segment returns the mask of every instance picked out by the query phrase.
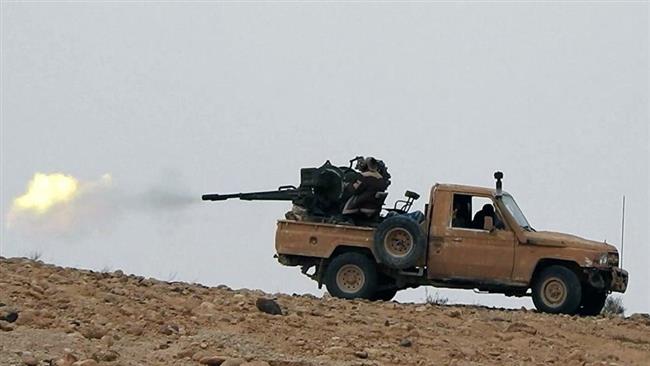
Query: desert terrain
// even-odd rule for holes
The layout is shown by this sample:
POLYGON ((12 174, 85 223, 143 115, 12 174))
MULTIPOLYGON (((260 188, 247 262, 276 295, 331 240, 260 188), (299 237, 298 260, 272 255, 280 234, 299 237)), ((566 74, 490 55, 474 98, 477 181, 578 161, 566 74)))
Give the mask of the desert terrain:
POLYGON ((255 290, 233 290, 224 285, 213 287, 177 282, 166 282, 115 271, 106 273, 60 267, 22 258, 0 258, 0 320, 0 359, 0 365, 196 365, 207 364, 231 366, 386 365, 650 365, 650 317, 641 313, 623 317, 583 317, 541 314, 534 311, 496 309, 474 306, 411 304, 392 302, 346 301, 325 296, 268 294, 255 290), (272 315, 259 310, 260 299, 275 299, 282 313, 272 315))

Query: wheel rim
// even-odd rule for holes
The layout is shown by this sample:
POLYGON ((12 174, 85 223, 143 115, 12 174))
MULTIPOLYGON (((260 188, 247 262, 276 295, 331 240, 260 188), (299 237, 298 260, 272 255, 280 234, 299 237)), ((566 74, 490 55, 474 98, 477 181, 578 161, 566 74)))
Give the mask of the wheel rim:
POLYGON ((352 264, 346 264, 341 267, 338 271, 336 277, 336 282, 339 289, 345 293, 352 294, 359 292, 363 287, 366 280, 365 275, 360 267, 352 264))
POLYGON ((566 286, 563 281, 557 278, 553 277, 545 280, 542 286, 542 299, 545 304, 550 307, 558 307, 562 305, 565 301, 567 297, 567 290, 566 286))
POLYGON ((406 230, 402 228, 393 228, 385 234, 384 243, 384 248, 391 256, 396 257, 403 257, 409 254, 413 247, 413 236, 406 230))

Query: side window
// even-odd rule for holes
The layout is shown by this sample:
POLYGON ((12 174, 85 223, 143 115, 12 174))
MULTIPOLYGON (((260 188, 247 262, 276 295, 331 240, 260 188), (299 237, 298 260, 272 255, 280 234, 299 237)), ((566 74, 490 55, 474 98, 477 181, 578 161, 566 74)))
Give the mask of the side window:
POLYGON ((484 230, 484 225, 485 217, 491 217, 493 224, 496 229, 505 229, 503 221, 491 198, 479 196, 474 196, 463 194, 454 194, 453 198, 451 227, 480 230, 484 230))
POLYGON ((454 194, 453 199, 451 219, 451 227, 458 228, 471 228, 472 212, 472 196, 468 195, 460 194, 454 194))

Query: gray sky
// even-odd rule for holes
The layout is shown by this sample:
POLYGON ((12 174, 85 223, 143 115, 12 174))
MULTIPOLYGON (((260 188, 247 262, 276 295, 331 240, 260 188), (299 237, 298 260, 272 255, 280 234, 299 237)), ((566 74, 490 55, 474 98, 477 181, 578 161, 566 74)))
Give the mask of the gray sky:
MULTIPOLYGON (((161 278, 261 289, 272 292, 321 292, 294 267, 283 267, 273 259, 275 221, 289 208, 289 203, 200 202, 201 193, 272 189, 282 184, 298 184, 298 168, 321 165, 326 159, 342 164, 355 155, 375 155, 387 163, 393 178, 388 201, 393 203, 407 188, 422 193, 418 206, 424 205, 430 186, 436 182, 493 186, 492 171, 505 172, 504 188, 513 194, 535 228, 571 233, 619 245, 622 195, 628 196, 624 265, 632 275, 624 301, 630 312, 650 312, 649 272, 648 167, 648 3, 412 3, 408 4, 278 3, 259 4, 175 3, 2 3, 1 98, 2 233, 0 251, 3 256, 21 256, 39 250, 48 263, 97 269, 110 268, 161 278), (72 217, 68 231, 53 233, 21 227, 7 228, 6 215, 35 172, 64 172, 89 183, 110 172, 113 187, 92 192, 80 217, 72 217), (191 204, 158 204, 151 192, 195 197, 191 204)), ((454 302, 507 306, 532 306, 530 299, 513 300, 499 295, 476 295, 470 291, 440 291, 454 302)), ((422 301, 424 288, 398 294, 401 301, 422 301)))

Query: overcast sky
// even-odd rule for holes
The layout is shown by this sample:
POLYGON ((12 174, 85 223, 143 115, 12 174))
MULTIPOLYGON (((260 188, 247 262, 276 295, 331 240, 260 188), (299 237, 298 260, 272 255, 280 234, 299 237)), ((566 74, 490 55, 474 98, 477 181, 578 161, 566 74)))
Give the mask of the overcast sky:
MULTIPOLYGON (((394 202, 407 188, 423 194, 417 204, 421 209, 434 182, 493 186, 492 172, 504 171, 504 188, 513 194, 534 228, 565 232, 620 245, 621 196, 627 197, 624 267, 630 271, 630 284, 623 301, 630 312, 650 312, 649 219, 648 6, 647 2, 609 3, 380 3, 264 3, 225 4, 207 3, 1 3, 1 178, 2 230, 0 254, 8 258, 39 251, 47 263, 95 269, 111 269, 161 278, 261 289, 271 292, 323 293, 295 267, 282 267, 273 257, 275 223, 291 205, 283 202, 200 202, 201 193, 273 189, 283 184, 298 184, 300 167, 318 166, 328 159, 340 164, 357 155, 373 155, 386 161, 393 177, 388 202, 394 202), (105 172, 112 176, 112 187, 93 193, 104 209, 74 219, 63 234, 6 225, 12 200, 23 193, 34 172, 63 172, 86 182, 97 182, 105 172), (194 199, 190 204, 168 204, 142 198, 154 191, 194 199)), ((531 307, 533 301, 461 291, 441 290, 452 302, 531 307)), ((423 301, 424 288, 398 294, 400 301, 423 301)))

